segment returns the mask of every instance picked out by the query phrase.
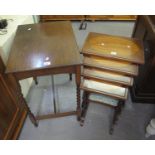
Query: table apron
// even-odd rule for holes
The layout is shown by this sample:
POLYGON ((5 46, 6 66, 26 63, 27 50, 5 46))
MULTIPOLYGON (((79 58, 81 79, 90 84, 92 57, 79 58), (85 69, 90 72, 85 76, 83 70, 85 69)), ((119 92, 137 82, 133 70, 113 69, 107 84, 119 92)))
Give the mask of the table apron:
POLYGON ((32 77, 41 76, 56 74, 60 74, 71 73, 76 73, 77 69, 78 66, 79 68, 79 65, 75 65, 73 66, 62 67, 54 68, 39 69, 37 70, 25 71, 14 73, 13 73, 16 77, 19 81, 20 80, 32 77))

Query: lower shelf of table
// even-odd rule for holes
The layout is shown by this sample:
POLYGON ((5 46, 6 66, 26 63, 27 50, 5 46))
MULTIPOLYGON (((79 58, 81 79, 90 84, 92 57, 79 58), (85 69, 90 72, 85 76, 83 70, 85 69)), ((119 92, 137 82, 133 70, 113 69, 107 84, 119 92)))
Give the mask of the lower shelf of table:
POLYGON ((89 98, 89 101, 93 102, 107 105, 115 107, 119 105, 118 104, 119 100, 117 99, 112 98, 108 96, 99 94, 92 93, 90 94, 88 100, 89 98))
POLYGON ((62 117, 67 116, 73 115, 77 115, 77 111, 72 111, 68 112, 56 113, 53 113, 41 115, 36 116, 36 119, 39 120, 47 119, 54 118, 62 117))

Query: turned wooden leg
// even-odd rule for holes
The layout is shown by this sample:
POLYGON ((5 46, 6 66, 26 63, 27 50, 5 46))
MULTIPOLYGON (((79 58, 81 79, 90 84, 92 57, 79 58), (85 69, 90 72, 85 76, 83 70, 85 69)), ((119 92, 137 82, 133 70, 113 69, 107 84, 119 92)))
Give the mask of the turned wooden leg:
POLYGON ((28 111, 28 114, 31 121, 34 125, 36 127, 38 127, 38 122, 34 115, 31 111, 29 107, 24 98, 23 96, 23 98, 24 104, 28 111))
POLYGON ((38 84, 37 77, 33 77, 33 81, 34 79, 36 86, 38 84))
POLYGON ((69 74, 69 80, 72 81, 72 74, 69 74))
POLYGON ((86 91, 83 91, 82 99, 82 103, 81 108, 82 110, 85 104, 83 102, 85 99, 86 95, 86 91))
POLYGON ((80 88, 81 87, 77 86, 77 120, 80 121, 81 115, 80 101, 80 88))
POLYGON ((114 128, 114 126, 118 120, 118 117, 121 113, 122 108, 124 105, 124 101, 119 101, 118 106, 114 107, 114 113, 113 118, 111 122, 109 133, 112 134, 113 134, 114 128))
POLYGON ((34 115, 31 111, 24 97, 23 96, 21 89, 21 87, 18 80, 17 80, 15 76, 14 77, 14 78, 16 82, 17 86, 16 84, 16 89, 17 95, 19 99, 20 104, 23 104, 26 109, 27 109, 29 117, 31 121, 34 125, 35 126, 37 127, 38 125, 38 123, 34 115))
POLYGON ((85 119, 88 107, 89 103, 88 97, 89 99, 89 93, 85 91, 84 90, 83 96, 82 107, 81 118, 80 125, 83 126, 84 124, 85 119))
POLYGON ((76 92, 77 102, 77 120, 80 121, 81 115, 81 107, 80 103, 81 105, 80 101, 81 103, 80 98, 80 90, 81 76, 81 66, 77 66, 76 69, 76 75, 75 73, 76 78, 76 82, 77 88, 76 92))
POLYGON ((28 114, 31 121, 34 125, 36 127, 38 127, 38 122, 35 117, 33 113, 31 111, 28 105, 27 104, 26 102, 25 105, 26 106, 28 110, 28 114))

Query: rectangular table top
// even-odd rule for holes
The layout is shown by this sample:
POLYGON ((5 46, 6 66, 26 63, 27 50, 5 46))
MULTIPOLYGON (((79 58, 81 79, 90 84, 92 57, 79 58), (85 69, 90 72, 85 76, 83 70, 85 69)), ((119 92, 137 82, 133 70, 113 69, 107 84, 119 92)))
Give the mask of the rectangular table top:
POLYGON ((104 82, 105 83, 101 82, 95 81, 91 79, 84 79, 81 84, 80 88, 84 90, 89 91, 93 93, 97 93, 105 95, 112 97, 118 98, 119 99, 123 99, 123 100, 127 99, 128 91, 128 89, 120 86, 118 86, 104 82))
POLYGON ((138 65, 129 63, 130 62, 118 61, 111 59, 101 58, 93 56, 88 56, 90 57, 85 56, 83 62, 84 65, 87 66, 101 69, 111 71, 118 73, 120 73, 132 76, 137 76, 138 74, 138 65))
POLYGON ((111 58, 115 59, 122 60, 138 64, 144 64, 144 51, 143 46, 141 41, 134 38, 130 38, 124 37, 115 36, 103 34, 91 32, 88 36, 83 47, 82 52, 84 54, 89 54, 97 56, 105 57, 106 58, 111 58))
POLYGON ((109 71, 103 70, 99 70, 94 68, 84 67, 82 75, 85 77, 93 78, 96 79, 105 81, 110 82, 111 82, 127 86, 132 86, 133 82, 133 78, 122 74, 114 73, 109 71))
POLYGON ((61 21, 57 22, 53 22, 34 24, 22 25, 18 26, 14 41, 12 46, 7 64, 6 72, 9 73, 37 70, 40 69, 49 68, 64 67, 69 66, 78 65, 82 64, 80 57, 80 55, 74 35, 71 23, 68 21, 61 21))

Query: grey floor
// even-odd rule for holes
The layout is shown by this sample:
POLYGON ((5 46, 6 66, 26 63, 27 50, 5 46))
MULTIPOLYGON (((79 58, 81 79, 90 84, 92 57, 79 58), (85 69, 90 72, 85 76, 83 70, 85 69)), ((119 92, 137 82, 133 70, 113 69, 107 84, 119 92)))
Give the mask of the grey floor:
MULTIPOLYGON (((84 126, 80 127, 79 123, 76 119, 76 116, 70 116, 58 118, 39 121, 39 125, 37 128, 33 126, 28 117, 27 118, 22 130, 19 138, 20 140, 47 139, 55 140, 56 139, 76 139, 91 140, 99 139, 97 140, 122 139, 145 139, 145 128, 151 118, 155 116, 155 105, 148 104, 132 103, 131 98, 130 100, 130 93, 128 99, 116 126, 113 135, 109 135, 108 132, 110 117, 113 111, 108 107, 102 105, 90 104, 84 126)), ((51 76, 46 76, 42 77, 38 77, 39 85, 35 86, 34 82, 27 97, 27 101, 32 110, 34 114, 43 114, 53 112, 53 104, 52 95, 53 97, 52 89, 51 76)), ((89 32, 96 32, 116 35, 125 36, 131 36, 134 24, 133 22, 88 22, 87 29, 79 31, 79 22, 74 22, 72 23, 75 34, 79 48, 81 48, 86 37, 89 32)), ((57 111, 62 112, 73 110, 76 108, 76 89, 73 75, 73 81, 69 81, 69 76, 65 74, 62 75, 54 75, 56 95, 57 111)), ((153 136, 147 139, 155 139, 155 136, 153 136)))

